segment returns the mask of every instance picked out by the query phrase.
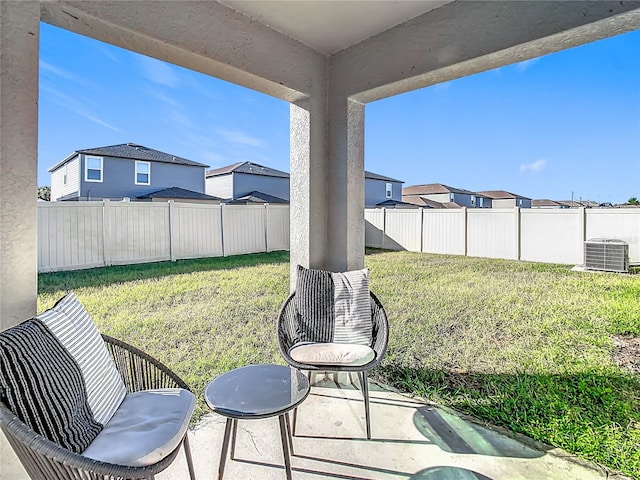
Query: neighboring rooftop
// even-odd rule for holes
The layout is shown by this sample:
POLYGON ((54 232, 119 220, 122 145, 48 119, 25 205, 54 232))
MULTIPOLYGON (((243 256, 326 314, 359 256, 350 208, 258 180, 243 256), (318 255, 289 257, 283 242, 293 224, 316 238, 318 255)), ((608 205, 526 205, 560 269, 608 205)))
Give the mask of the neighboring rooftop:
POLYGON ((578 208, 583 207, 583 204, 577 201, 571 200, 566 200, 562 201, 559 201, 557 202, 568 207, 574 208, 578 208))
POLYGON ((254 191, 239 197, 234 200, 225 200, 225 203, 230 204, 262 203, 281 204, 289 204, 288 200, 284 199, 258 191, 254 191))
POLYGON ((388 177, 371 172, 365 170, 365 179, 379 180, 389 182, 405 183, 403 181, 388 177))
MULTIPOLYGON (((279 170, 254 163, 246 161, 247 162, 240 162, 220 168, 207 171, 206 174, 207 178, 216 176, 225 175, 231 173, 242 173, 269 176, 275 177, 290 178, 290 174, 279 170)), ((405 183, 399 180, 367 171, 365 171, 365 178, 392 182, 405 183)))
POLYGON ((404 202, 423 207, 428 208, 432 208, 439 209, 446 208, 443 204, 421 196, 419 195, 403 195, 402 199, 404 202))
POLYGON ((468 190, 451 187, 447 185, 439 183, 433 183, 431 184, 415 185, 403 188, 403 195, 426 195, 431 194, 454 193, 474 195, 476 193, 468 190))
POLYGON ((64 159, 48 169, 50 173, 70 160, 78 154, 95 155, 118 158, 130 159, 191 166, 204 167, 209 167, 207 165, 153 149, 133 143, 115 145, 86 149, 76 150, 64 159))
POLYGON ((171 187, 136 197, 140 199, 167 198, 180 199, 198 200, 223 201, 220 197, 213 196, 177 187, 171 187))
POLYGON ((523 199, 530 200, 530 198, 502 190, 491 190, 487 191, 481 191, 476 193, 492 199, 523 199))
POLYGON ((550 207, 561 208, 565 207, 564 205, 559 202, 553 200, 547 199, 536 199, 532 200, 532 207, 550 207))
POLYGON ((246 161, 244 162, 240 162, 216 169, 207 171, 206 174, 206 178, 222 175, 233 173, 241 173, 276 177, 285 178, 289 178, 289 174, 285 172, 246 161))
POLYGON ((390 199, 383 202, 377 203, 376 206, 379 207, 405 208, 416 208, 417 206, 418 205, 412 203, 401 201, 390 199))

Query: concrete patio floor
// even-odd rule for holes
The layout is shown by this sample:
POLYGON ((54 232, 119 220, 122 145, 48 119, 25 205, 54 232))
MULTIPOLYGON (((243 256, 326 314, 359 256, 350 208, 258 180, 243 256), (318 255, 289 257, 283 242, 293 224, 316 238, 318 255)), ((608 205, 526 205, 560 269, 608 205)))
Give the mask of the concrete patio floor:
MULTIPOLYGON (((293 440, 294 454, 291 458, 294 480, 343 479, 476 480, 592 480, 608 478, 620 480, 626 477, 609 474, 597 465, 588 464, 559 449, 546 447, 521 436, 484 426, 463 416, 392 391, 370 382, 372 429, 373 440, 367 441, 364 426, 364 407, 360 392, 351 385, 346 374, 339 376, 340 386, 333 382, 333 375, 318 374, 313 376, 311 393, 298 410, 296 434, 293 440)), ((235 460, 227 460, 224 476, 225 480, 285 480, 283 457, 277 418, 239 422, 235 460)), ((206 416, 189 434, 197 479, 216 479, 225 423, 225 418, 213 413, 206 416)), ((184 456, 181 451, 175 463, 159 476, 157 480, 181 480, 189 478, 184 456)))

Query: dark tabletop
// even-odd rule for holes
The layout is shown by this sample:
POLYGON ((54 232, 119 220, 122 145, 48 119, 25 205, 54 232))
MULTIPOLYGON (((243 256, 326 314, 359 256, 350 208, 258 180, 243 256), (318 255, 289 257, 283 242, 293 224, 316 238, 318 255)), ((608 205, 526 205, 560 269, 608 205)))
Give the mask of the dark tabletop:
POLYGON ((268 365, 252 365, 232 370, 221 375, 213 380, 205 389, 205 399, 210 408, 220 414, 234 418, 264 418, 282 414, 298 406, 309 394, 309 383, 307 378, 298 370, 283 366, 266 364, 268 365))

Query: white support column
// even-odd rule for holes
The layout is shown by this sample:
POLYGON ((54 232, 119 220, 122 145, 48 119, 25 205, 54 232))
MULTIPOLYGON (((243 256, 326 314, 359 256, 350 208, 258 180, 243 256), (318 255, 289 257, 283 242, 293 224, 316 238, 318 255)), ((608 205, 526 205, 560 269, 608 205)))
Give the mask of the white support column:
POLYGON ((0 2, 0 68, 1 72, 0 89, 0 331, 8 328, 34 315, 36 311, 37 295, 37 123, 39 34, 40 4, 36 1, 4 1, 0 2))
POLYGON ((329 174, 327 182, 328 190, 327 202, 328 240, 329 255, 327 256, 328 268, 335 271, 358 269, 364 267, 364 181, 364 104, 342 96, 338 93, 330 90, 329 113, 329 174))
POLYGON ((298 264, 314 268, 326 268, 327 244, 327 209, 326 205, 327 189, 327 169, 325 108, 324 95, 319 95, 319 98, 311 99, 290 107, 290 219, 290 270, 291 289, 295 289, 296 269, 298 264))
POLYGON ((314 97, 291 107, 291 289, 295 287, 295 270, 298 264, 309 267, 340 271, 364 267, 364 104, 342 97, 330 88, 328 92, 321 88, 314 97))
MULTIPOLYGON (((40 4, 36 1, 12 1, 2 0, 0 4, 0 237, 0 331, 9 328, 36 314, 37 296, 37 123, 39 36, 40 4)), ((29 478, 3 435, 0 435, 1 478, 21 480, 29 478)))

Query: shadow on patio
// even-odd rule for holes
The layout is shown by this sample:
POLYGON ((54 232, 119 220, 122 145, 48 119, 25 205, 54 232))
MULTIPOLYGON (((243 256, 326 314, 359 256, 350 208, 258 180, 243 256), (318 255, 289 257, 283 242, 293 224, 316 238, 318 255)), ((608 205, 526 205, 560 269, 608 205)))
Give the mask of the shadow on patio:
MULTIPOLYGON (((352 386, 346 374, 341 374, 336 385, 333 376, 314 375, 311 394, 299 409, 292 461, 293 479, 370 479, 451 480, 576 479, 585 480, 605 478, 605 472, 576 461, 574 457, 558 449, 551 449, 523 437, 486 427, 449 410, 433 406, 372 383, 370 387, 373 439, 367 442, 363 421, 364 411, 360 392, 352 386)), ((240 421, 235 460, 227 462, 224 479, 285 479, 285 474, 277 420, 271 418, 263 420, 240 421)), ((212 413, 206 416, 190 434, 197 477, 214 477, 217 471, 225 422, 225 418, 212 413)), ((186 470, 180 458, 169 469, 158 476, 159 480, 180 479, 186 470)))

